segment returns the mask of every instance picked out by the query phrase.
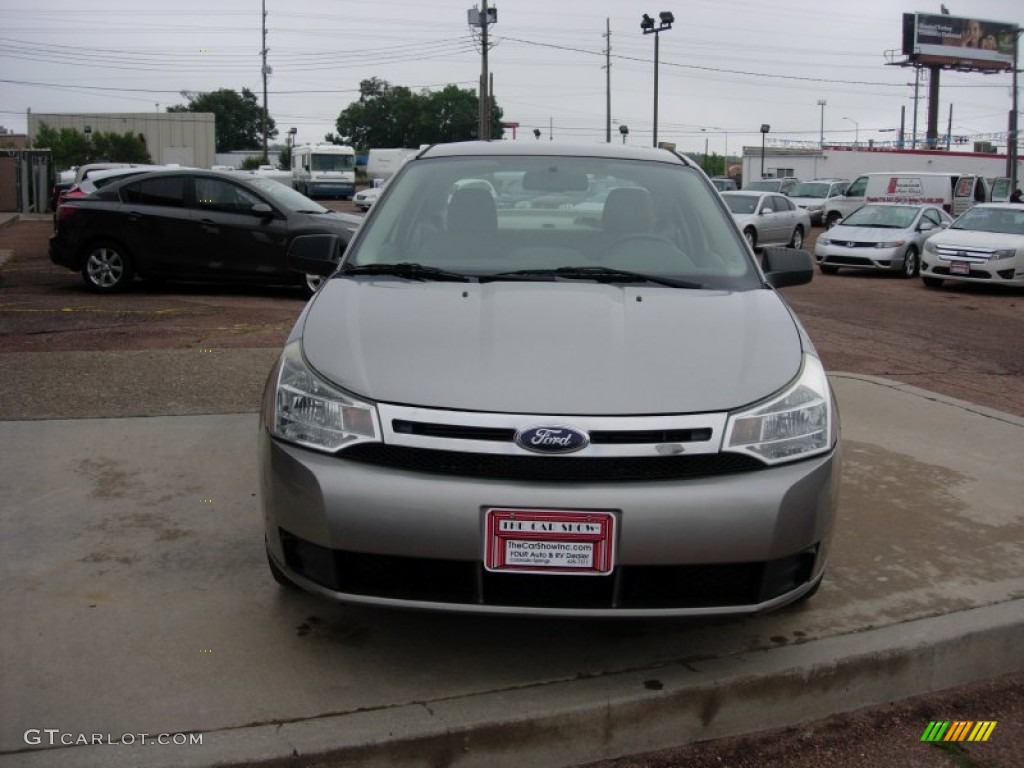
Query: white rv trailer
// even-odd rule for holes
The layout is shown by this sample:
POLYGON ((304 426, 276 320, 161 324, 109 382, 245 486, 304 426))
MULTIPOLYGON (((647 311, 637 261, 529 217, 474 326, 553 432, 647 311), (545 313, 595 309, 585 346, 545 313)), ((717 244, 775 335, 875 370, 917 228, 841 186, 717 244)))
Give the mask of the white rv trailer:
POLYGON ((350 200, 355 190, 355 153, 352 146, 328 144, 307 144, 293 147, 291 156, 292 186, 298 191, 308 197, 338 197, 350 200))

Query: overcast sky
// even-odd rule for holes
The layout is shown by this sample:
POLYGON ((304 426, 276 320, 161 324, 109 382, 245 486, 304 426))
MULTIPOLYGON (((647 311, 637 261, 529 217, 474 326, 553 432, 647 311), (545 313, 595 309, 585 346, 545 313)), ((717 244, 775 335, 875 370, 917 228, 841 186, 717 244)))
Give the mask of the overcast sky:
MULTIPOLYGON (((900 58, 902 12, 940 13, 939 3, 907 3, 900 0, 666 0, 661 6, 635 0, 500 0, 489 59, 497 100, 507 120, 519 122, 518 140, 534 141, 533 128, 542 130, 542 140, 604 141, 606 119, 605 30, 610 25, 613 140, 620 141, 619 124, 629 126, 629 143, 652 143, 655 36, 640 33, 641 14, 675 13, 674 29, 660 34, 659 140, 676 142, 680 150, 737 154, 743 145, 760 145, 759 125, 769 123, 774 141, 818 141, 823 112, 826 141, 891 140, 904 106, 908 133, 914 114, 914 70, 886 64, 900 58)), ((24 133, 27 111, 76 113, 155 111, 186 102, 180 93, 249 87, 261 97, 261 0, 175 0, 168 2, 105 0, 0 0, 0 125, 24 133)), ((299 143, 317 141, 333 130, 337 114, 358 96, 359 81, 375 76, 416 90, 455 85, 476 89, 482 59, 466 21, 470 0, 266 0, 270 76, 268 107, 282 135, 294 125, 299 143)), ((951 105, 953 134, 1005 142, 1012 76, 943 72, 939 132, 945 133, 951 105)), ((947 0, 950 13, 1024 26, 1024 4, 1019 0, 947 0)), ((918 130, 925 131, 927 87, 921 85, 918 130)))

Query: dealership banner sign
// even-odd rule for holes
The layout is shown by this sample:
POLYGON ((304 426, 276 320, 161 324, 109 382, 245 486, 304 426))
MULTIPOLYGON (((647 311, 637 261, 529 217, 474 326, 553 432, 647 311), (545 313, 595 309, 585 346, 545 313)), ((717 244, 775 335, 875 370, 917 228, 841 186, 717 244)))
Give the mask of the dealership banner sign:
POLYGON ((963 17, 917 13, 903 15, 903 52, 913 61, 925 64, 933 63, 984 69, 1013 69, 1014 51, 1018 33, 1018 26, 1014 24, 963 17))

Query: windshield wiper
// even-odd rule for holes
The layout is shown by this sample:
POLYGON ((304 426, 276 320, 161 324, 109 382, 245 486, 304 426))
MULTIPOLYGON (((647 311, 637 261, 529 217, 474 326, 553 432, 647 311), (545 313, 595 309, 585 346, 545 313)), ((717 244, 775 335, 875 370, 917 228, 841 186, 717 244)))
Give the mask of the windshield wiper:
POLYGON ((647 282, 671 287, 693 289, 704 289, 704 284, 630 271, 598 266, 566 266, 552 269, 529 269, 498 273, 495 277, 510 276, 549 276, 554 278, 573 279, 587 279, 602 282, 647 282))
POLYGON ((466 275, 412 262, 403 262, 401 263, 393 263, 371 264, 341 267, 340 273, 350 275, 392 275, 415 280, 428 280, 469 282, 474 279, 466 275))

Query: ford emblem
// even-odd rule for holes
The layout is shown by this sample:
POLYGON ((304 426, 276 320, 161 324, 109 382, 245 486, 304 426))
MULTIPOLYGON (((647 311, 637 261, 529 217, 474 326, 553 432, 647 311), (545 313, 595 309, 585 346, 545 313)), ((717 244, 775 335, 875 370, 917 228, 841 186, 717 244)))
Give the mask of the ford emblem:
POLYGON ((580 450, 589 445, 589 436, 584 432, 568 427, 541 426, 522 430, 516 433, 514 440, 517 445, 529 451, 540 453, 568 453, 580 450))

